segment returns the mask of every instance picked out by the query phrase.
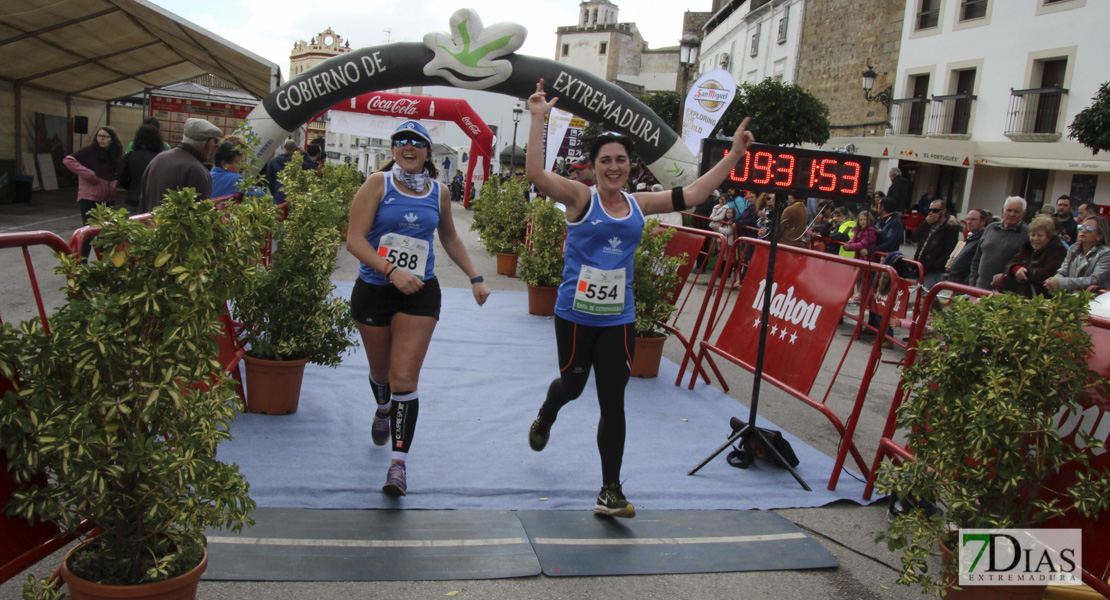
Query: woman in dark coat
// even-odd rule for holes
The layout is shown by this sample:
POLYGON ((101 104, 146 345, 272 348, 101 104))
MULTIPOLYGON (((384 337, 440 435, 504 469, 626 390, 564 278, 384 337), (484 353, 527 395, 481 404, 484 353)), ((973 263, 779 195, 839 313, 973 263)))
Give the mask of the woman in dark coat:
POLYGON ((1003 272, 995 277, 993 281, 996 288, 1001 287, 1005 291, 1013 291, 1029 299, 1036 295, 1050 295, 1044 285, 1045 281, 1056 274, 1067 255, 1067 249, 1056 234, 1056 227, 1051 217, 1042 215, 1033 219, 1029 227, 1029 240, 1025 242, 1020 250, 1007 264, 1003 272))
POLYGON ((127 209, 133 213, 137 212, 142 189, 141 183, 143 173, 147 166, 156 155, 165 149, 165 144, 159 129, 155 126, 150 124, 144 124, 137 131, 128 151, 121 162, 118 177, 118 186, 126 189, 127 193, 125 201, 127 209))

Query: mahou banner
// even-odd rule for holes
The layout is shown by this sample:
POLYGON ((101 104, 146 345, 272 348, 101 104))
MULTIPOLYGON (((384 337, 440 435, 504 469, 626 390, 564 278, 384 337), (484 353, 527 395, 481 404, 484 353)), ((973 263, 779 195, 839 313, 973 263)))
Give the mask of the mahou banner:
POLYGON ((727 70, 717 69, 708 72, 699 77, 688 93, 685 101, 681 130, 681 138, 691 153, 697 156, 700 151, 702 141, 709 136, 736 95, 736 83, 727 70))
POLYGON ((756 361, 764 295, 772 295, 763 368, 764 373, 804 393, 809 393, 836 331, 848 300, 853 292, 858 270, 852 266, 780 249, 776 256, 776 266, 773 285, 768 290, 766 283, 768 246, 757 246, 733 309, 716 345, 722 350, 753 367, 756 361))

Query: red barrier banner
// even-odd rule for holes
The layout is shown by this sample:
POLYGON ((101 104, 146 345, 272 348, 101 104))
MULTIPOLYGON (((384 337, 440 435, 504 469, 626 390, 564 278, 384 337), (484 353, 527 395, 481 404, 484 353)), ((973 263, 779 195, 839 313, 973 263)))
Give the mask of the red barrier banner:
MULTIPOLYGON (((1055 415, 1054 422, 1063 440, 1081 449, 1088 446, 1084 434, 1106 444, 1110 443, 1110 397, 1105 392, 1089 389, 1084 397, 1079 399, 1079 411, 1064 409, 1055 415)), ((1103 514, 1101 519, 1081 517, 1073 513, 1046 523, 1045 527, 1068 528, 1081 528, 1083 544, 1083 568, 1104 580, 1110 575, 1110 545, 1105 543, 1110 529, 1110 523, 1103 514)), ((1089 360, 1090 367, 1104 378, 1110 377, 1110 328, 1095 325, 1084 328, 1092 337, 1093 346, 1089 360)), ((1076 479, 1074 463, 1063 467, 1058 475, 1048 486, 1055 490, 1066 490, 1076 479)), ((1110 472, 1110 450, 1105 446, 1092 450, 1091 465, 1106 472, 1110 472)))
POLYGON ((777 252, 774 284, 767 290, 766 279, 768 246, 757 246, 724 331, 745 332, 741 335, 722 336, 716 344, 720 349, 750 365, 755 365, 758 348, 758 336, 765 293, 772 295, 763 369, 765 373, 806 394, 810 391, 839 324, 841 316, 854 289, 858 269, 850 265, 814 258, 791 252, 777 252))
POLYGON ((894 296, 894 306, 891 314, 891 318, 906 319, 910 295, 910 287, 914 283, 907 280, 899 279, 894 283, 897 290, 896 294, 889 291, 885 294, 876 292, 875 297, 876 312, 881 312, 886 306, 890 298, 894 296))

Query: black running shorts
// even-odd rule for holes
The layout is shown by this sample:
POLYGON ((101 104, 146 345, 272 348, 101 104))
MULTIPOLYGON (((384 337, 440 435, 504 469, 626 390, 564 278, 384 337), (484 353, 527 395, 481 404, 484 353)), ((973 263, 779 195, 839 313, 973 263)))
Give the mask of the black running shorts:
POLYGON ((372 285, 360 279, 355 282, 351 298, 351 316, 356 322, 372 326, 389 326, 394 314, 401 313, 416 316, 429 316, 439 320, 441 305, 441 292, 437 277, 424 282, 424 286, 413 295, 406 295, 398 290, 392 285, 372 285))

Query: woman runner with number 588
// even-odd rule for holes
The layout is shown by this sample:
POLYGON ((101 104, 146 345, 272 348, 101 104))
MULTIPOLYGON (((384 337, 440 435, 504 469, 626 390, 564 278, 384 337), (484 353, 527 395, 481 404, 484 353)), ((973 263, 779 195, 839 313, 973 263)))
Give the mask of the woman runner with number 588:
POLYGON ((625 438, 624 390, 629 378, 634 349, 635 305, 631 287, 635 249, 641 240, 646 215, 680 211, 704 202, 745 154, 754 138, 746 129, 749 119, 744 119, 735 132, 731 151, 715 166, 689 185, 667 191, 627 193, 623 190, 632 164, 633 140, 617 133, 602 134, 589 147, 589 161, 595 166, 596 185, 589 186, 562 178, 544 169, 544 118, 558 99, 546 100, 542 78, 527 103, 532 117, 526 156, 527 177, 542 193, 566 206, 567 233, 563 281, 557 293, 555 325, 560 374, 550 385, 545 400, 529 431, 529 445, 538 452, 546 446, 559 410, 582 393, 592 368, 595 374, 600 414, 596 438, 602 466, 602 487, 593 510, 599 514, 626 518, 635 516, 635 509, 623 494, 620 478, 625 438))
POLYGON ((469 276, 475 301, 482 306, 491 292, 473 265, 453 223, 450 198, 436 178, 437 170, 431 159, 432 140, 427 130, 417 121, 406 121, 391 135, 392 160, 383 171, 368 176, 352 202, 346 247, 361 262, 360 274, 352 292, 351 311, 362 339, 370 369, 370 384, 377 406, 371 429, 373 443, 380 446, 390 440, 392 455, 383 492, 394 497, 407 495, 406 463, 416 424, 419 406, 417 386, 420 372, 441 308, 441 294, 434 270, 433 235, 438 231, 442 245, 450 258, 469 276))

